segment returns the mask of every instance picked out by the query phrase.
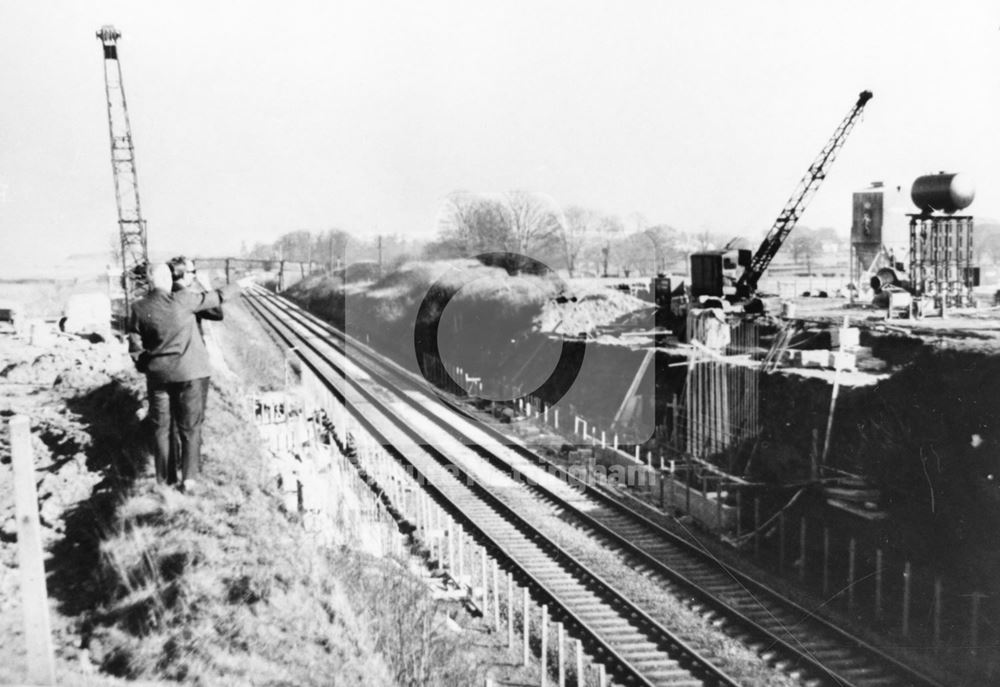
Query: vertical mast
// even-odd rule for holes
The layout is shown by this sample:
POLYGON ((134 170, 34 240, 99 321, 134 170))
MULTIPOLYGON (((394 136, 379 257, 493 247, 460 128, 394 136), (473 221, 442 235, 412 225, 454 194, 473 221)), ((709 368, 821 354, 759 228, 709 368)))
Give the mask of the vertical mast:
POLYGON ((122 284, 125 297, 125 312, 127 317, 130 305, 138 296, 145 283, 144 267, 148 261, 146 227, 141 211, 134 151, 120 64, 117 53, 117 41, 121 35, 113 26, 105 25, 95 34, 102 43, 112 165, 118 216, 122 270, 122 284))

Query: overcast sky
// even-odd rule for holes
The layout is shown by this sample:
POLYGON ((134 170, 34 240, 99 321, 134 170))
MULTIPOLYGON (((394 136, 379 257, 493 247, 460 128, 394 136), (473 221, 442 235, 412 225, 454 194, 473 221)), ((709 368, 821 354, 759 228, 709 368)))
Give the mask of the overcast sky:
POLYGON ((1000 5, 994 0, 935 2, 567 2, 283 2, 277 3, 169 3, 101 2, 0 4, 0 88, 0 228, 2 261, 105 250, 117 233, 99 41, 93 33, 105 22, 117 27, 150 245, 155 251, 217 254, 294 229, 344 228, 355 233, 430 234, 443 196, 456 189, 493 192, 516 188, 545 193, 561 204, 582 204, 630 219, 634 213, 687 230, 757 237, 768 228, 804 171, 864 88, 875 95, 801 223, 848 229, 851 192, 878 178, 907 188, 916 175, 939 170, 968 172, 977 180, 977 199, 969 210, 980 217, 1000 217, 1000 5))

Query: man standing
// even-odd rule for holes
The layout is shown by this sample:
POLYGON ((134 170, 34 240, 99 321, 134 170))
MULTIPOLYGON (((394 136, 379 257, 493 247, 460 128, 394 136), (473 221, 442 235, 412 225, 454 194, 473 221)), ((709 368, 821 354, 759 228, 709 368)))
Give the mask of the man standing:
POLYGON ((180 457, 183 491, 190 492, 197 491, 200 474, 201 434, 208 383, 211 370, 204 342, 198 331, 196 313, 220 307, 224 300, 238 292, 238 286, 197 294, 183 290, 172 293, 173 282, 170 268, 165 264, 158 264, 150 270, 151 292, 132 305, 128 323, 129 349, 138 369, 146 375, 149 400, 149 417, 154 431, 154 454, 157 480, 161 483, 167 481, 170 450, 170 433, 171 417, 176 422, 180 443, 180 457))
MULTIPOLYGON (((173 281, 172 292, 186 291, 197 294, 206 293, 211 290, 211 286, 197 277, 197 272, 192 260, 182 256, 170 259, 167 264, 171 271, 173 281)), ((174 484, 178 481, 177 477, 181 453, 179 432, 177 428, 176 417, 171 416, 170 433, 170 452, 166 469, 166 484, 174 484)), ((204 320, 222 321, 224 316, 222 306, 201 311, 195 314, 198 332, 204 342, 205 339, 203 324, 204 320)), ((209 384, 204 384, 203 389, 203 407, 207 400, 209 384)))
MULTIPOLYGON (((185 290, 195 293, 203 293, 212 290, 205 281, 197 277, 198 273, 192 260, 181 256, 170 259, 168 263, 171 270, 173 281, 172 290, 175 292, 185 290)), ((222 321, 224 316, 221 306, 203 311, 196 314, 199 331, 204 339, 204 332, 201 323, 206 320, 217 321, 222 321)))

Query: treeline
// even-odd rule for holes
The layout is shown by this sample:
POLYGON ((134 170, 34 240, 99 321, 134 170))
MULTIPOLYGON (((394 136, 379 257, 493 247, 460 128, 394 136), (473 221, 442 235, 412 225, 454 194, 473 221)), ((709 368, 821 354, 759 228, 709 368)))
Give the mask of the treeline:
POLYGON ((384 235, 362 238, 341 229, 336 228, 317 232, 298 230, 284 234, 272 243, 257 243, 241 252, 243 258, 273 261, 283 260, 313 264, 332 271, 347 265, 362 262, 381 263, 389 268, 406 260, 422 256, 426 242, 396 235, 384 235))
MULTIPOLYGON (((741 239, 705 231, 686 232, 664 223, 653 223, 636 212, 626 218, 577 205, 562 208, 545 195, 512 190, 503 194, 452 193, 446 200, 437 220, 436 235, 431 241, 388 235, 361 237, 338 228, 315 232, 302 230, 289 232, 271 244, 257 244, 244 252, 244 257, 269 260, 287 260, 310 263, 332 270, 344 265, 362 262, 379 263, 386 271, 409 259, 442 259, 478 256, 484 254, 511 254, 528 256, 554 269, 566 272, 570 276, 642 276, 663 272, 686 272, 688 253, 731 245, 756 249, 760 237, 741 239)), ((843 241, 834 230, 797 227, 785 249, 796 263, 809 261, 821 252, 823 243, 843 241)))

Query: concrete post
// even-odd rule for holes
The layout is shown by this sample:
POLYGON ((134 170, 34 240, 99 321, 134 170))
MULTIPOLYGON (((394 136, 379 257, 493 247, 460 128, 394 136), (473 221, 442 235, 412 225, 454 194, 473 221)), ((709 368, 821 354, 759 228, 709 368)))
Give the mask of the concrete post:
POLYGON ((548 609, 546 605, 542 605, 541 612, 540 628, 541 644, 540 667, 540 683, 541 687, 547 687, 547 679, 548 675, 547 670, 548 628, 548 609))
POLYGON ((908 560, 904 566, 904 573, 903 571, 904 583, 902 609, 902 634, 905 638, 909 636, 909 623, 911 596, 912 576, 911 565, 908 560))
POLYGON ((875 594, 875 611, 876 619, 881 621, 883 616, 883 604, 882 600, 883 594, 883 552, 881 548, 876 549, 875 594))
POLYGON ((577 687, 585 687, 584 659, 584 655, 582 643, 579 639, 575 641, 576 648, 576 667, 577 687))
POLYGON ((513 577, 511 573, 507 573, 507 614, 508 636, 508 650, 514 647, 514 629, 513 600, 513 577))
POLYGON ((942 583, 940 578, 935 578, 934 583, 934 597, 933 620, 933 646, 936 651, 940 651, 941 647, 941 628, 943 597, 942 583))
POLYGON ((558 661, 557 669, 558 675, 558 687, 565 687, 566 681, 565 648, 565 644, 564 627, 562 622, 558 622, 557 625, 558 661))
POLYGON ((530 614, 529 601, 529 592, 527 587, 523 587, 523 605, 522 609, 523 625, 523 664, 525 668, 529 665, 530 614))
POLYGON ((494 629, 498 634, 500 630, 500 602, 498 576, 498 566, 497 561, 494 557, 492 561, 493 604, 494 620, 494 629))
POLYGON ((485 547, 481 547, 480 550, 481 565, 482 577, 482 611, 484 620, 489 616, 489 587, 487 567, 487 556, 485 547))
POLYGON ((856 540, 852 536, 849 542, 849 558, 848 583, 848 611, 853 613, 855 600, 855 594, 854 590, 856 577, 856 540))
POLYGON ((799 575, 800 580, 804 582, 806 575, 806 563, 807 549, 806 545, 807 527, 806 519, 803 515, 800 519, 800 526, 799 549, 800 556, 799 575))
POLYGON ((17 545, 22 607, 27 653, 27 682, 40 685, 55 685, 55 669, 48 609, 46 582, 42 552, 41 528, 38 515, 35 466, 31 447, 30 419, 23 415, 15 415, 9 421, 10 445, 14 482, 14 496, 18 541, 17 545))

